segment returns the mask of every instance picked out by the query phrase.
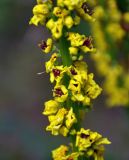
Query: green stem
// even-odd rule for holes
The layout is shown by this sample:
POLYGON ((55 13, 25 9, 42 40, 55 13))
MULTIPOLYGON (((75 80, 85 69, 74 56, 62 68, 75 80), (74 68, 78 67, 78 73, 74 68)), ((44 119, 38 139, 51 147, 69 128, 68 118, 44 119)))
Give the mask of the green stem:
MULTIPOLYGON (((60 53, 62 60, 63 66, 68 66, 72 65, 72 61, 71 57, 69 53, 69 49, 68 49, 70 45, 65 36, 65 31, 62 33, 64 33, 62 37, 60 39, 58 45, 59 51, 60 49, 60 53)), ((79 126, 81 126, 80 121, 80 117, 78 104, 72 103, 70 99, 67 100, 67 105, 71 105, 67 107, 73 107, 74 112, 76 115, 78 121, 74 126, 74 127, 77 131, 80 130, 81 127, 79 126)), ((71 141, 73 144, 73 150, 75 151, 76 149, 75 144, 76 138, 75 134, 74 136, 71 135, 70 137, 71 141)), ((67 87, 68 87, 69 81, 70 80, 68 76, 66 74, 64 78, 64 82, 66 86, 67 87)))
POLYGON ((81 123, 82 121, 81 120, 79 107, 77 103, 74 103, 73 108, 75 115, 76 113, 77 121, 79 121, 75 124, 75 128, 78 132, 79 131, 81 127, 81 123))
POLYGON ((62 62, 64 66, 68 66, 72 65, 72 60, 70 55, 69 52, 68 47, 69 49, 69 43, 64 35, 63 34, 59 41, 59 48, 62 60, 62 62))

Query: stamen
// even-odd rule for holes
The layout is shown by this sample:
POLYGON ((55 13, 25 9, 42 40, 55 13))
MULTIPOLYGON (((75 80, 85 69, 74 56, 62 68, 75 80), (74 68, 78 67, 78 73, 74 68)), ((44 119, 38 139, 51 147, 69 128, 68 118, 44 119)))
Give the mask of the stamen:
POLYGON ((89 37, 84 41, 83 46, 87 46, 89 48, 93 48, 91 47, 92 41, 91 37, 89 37))
POLYGON ((79 84, 74 84, 75 87, 79 86, 77 85, 79 84))
POLYGON ((72 75, 77 75, 77 73, 72 67, 70 71, 72 75))
POLYGON ((93 13, 93 9, 89 6, 90 5, 86 2, 82 4, 82 9, 83 9, 85 13, 89 14, 91 16, 93 13))
POLYGON ((90 136, 83 133, 81 133, 81 136, 80 134, 81 138, 88 138, 90 136))
POLYGON ((54 91, 56 95, 56 96, 61 97, 63 94, 64 96, 64 94, 60 88, 56 88, 58 89, 54 89, 56 90, 54 91))
POLYGON ((42 41, 38 46, 43 50, 45 50, 47 47, 47 45, 45 41, 42 41))
POLYGON ((98 153, 98 150, 96 149, 94 149, 94 153, 98 153))
POLYGON ((56 69, 54 69, 52 70, 55 77, 59 76, 60 74, 60 70, 56 69))

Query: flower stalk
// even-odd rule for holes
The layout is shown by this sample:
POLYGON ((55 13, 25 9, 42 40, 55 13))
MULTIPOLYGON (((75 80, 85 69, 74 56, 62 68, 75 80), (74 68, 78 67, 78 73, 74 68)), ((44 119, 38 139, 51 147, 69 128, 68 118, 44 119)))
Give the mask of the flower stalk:
POLYGON ((88 21, 94 21, 93 10, 90 6, 86 0, 78 0, 74 1, 70 0, 57 0, 55 4, 52 0, 37 0, 37 4, 34 6, 33 11, 34 16, 30 19, 30 24, 33 24, 37 26, 40 24, 46 26, 51 32, 52 37, 47 40, 42 42, 39 46, 44 53, 52 55, 51 56, 50 60, 45 63, 46 73, 50 73, 50 82, 54 84, 53 93, 53 99, 45 102, 44 107, 43 114, 47 116, 50 123, 46 128, 46 131, 50 131, 54 136, 60 135, 71 138, 71 142, 69 146, 63 145, 56 149, 52 150, 52 156, 53 160, 89 160, 93 159, 96 160, 103 159, 104 147, 105 144, 110 144, 110 142, 107 138, 103 138, 99 133, 91 131, 90 129, 84 129, 82 126, 82 120, 86 111, 90 111, 93 100, 96 99, 102 90, 99 85, 95 82, 94 78, 94 74, 88 72, 88 67, 86 63, 83 58, 86 54, 90 54, 94 53, 96 49, 94 47, 91 36, 83 35, 77 32, 72 32, 71 29, 80 24, 81 19, 88 21))
POLYGON ((69 49, 69 44, 64 35, 65 34, 63 34, 59 41, 58 48, 59 48, 62 60, 63 66, 71 66, 72 64, 72 60, 70 55, 69 52, 68 47, 69 49))

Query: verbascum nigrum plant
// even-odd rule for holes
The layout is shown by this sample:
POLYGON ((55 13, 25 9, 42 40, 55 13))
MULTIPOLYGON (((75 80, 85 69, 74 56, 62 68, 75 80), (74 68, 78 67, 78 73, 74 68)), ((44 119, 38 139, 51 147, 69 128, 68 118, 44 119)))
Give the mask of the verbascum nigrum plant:
POLYGON ((59 0, 55 1, 49 0, 37 0, 37 4, 33 7, 33 16, 29 23, 36 26, 41 25, 46 27, 51 33, 51 37, 46 40, 43 40, 39 45, 42 51, 43 52, 50 55, 50 59, 45 63, 46 73, 50 74, 50 82, 54 84, 53 91, 53 98, 45 102, 44 105, 43 115, 46 115, 50 124, 46 127, 46 131, 50 131, 53 136, 61 135, 65 137, 68 137, 72 140, 68 146, 62 145, 52 151, 52 160, 104 160, 103 156, 105 148, 104 147, 105 144, 110 144, 110 142, 107 138, 103 138, 101 134, 94 132, 89 129, 84 129, 82 125, 82 121, 84 114, 92 109, 92 104, 94 99, 96 99, 102 90, 99 85, 95 82, 93 73, 89 73, 87 63, 82 59, 88 55, 86 54, 95 54, 96 49, 94 48, 92 36, 81 34, 72 30, 76 27, 80 25, 81 20, 89 22, 94 23, 95 19, 93 16, 94 11, 90 6, 87 0, 59 0))
POLYGON ((129 108, 129 1, 125 0, 122 1, 118 0, 107 0, 109 1, 101 0, 94 0, 94 3, 91 4, 94 9, 94 16, 97 20, 93 23, 91 23, 91 26, 92 32, 97 50, 97 53, 91 55, 92 59, 94 60, 95 66, 100 76, 104 78, 103 87, 102 87, 104 92, 107 96, 106 100, 109 107, 115 107, 122 106, 128 108, 129 108), (123 9, 121 11, 121 7, 124 5, 123 9))

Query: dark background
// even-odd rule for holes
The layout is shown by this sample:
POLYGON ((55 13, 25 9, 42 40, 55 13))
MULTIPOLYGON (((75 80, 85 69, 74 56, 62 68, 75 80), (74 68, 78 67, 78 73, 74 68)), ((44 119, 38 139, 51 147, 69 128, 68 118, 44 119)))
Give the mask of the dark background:
MULTIPOLYGON (((42 115, 44 101, 49 100, 52 95, 52 87, 49 81, 49 77, 47 74, 37 75, 38 72, 44 71, 44 63, 49 57, 43 54, 37 46, 38 43, 47 36, 46 30, 42 27, 29 26, 28 22, 32 14, 32 8, 36 2, 32 0, 0 0, 0 160, 47 160, 51 159, 51 150, 66 142, 65 138, 59 136, 57 137, 53 136, 49 133, 45 132, 45 128, 48 123, 46 117, 42 115)), ((129 118, 124 108, 120 107, 118 108, 108 109, 104 100, 105 98, 102 94, 95 102, 93 111, 87 114, 84 123, 85 128, 89 128, 93 130, 101 133, 112 141, 111 145, 106 146, 105 160, 129 160, 129 118)), ((95 72, 92 66, 89 60, 89 70, 95 72)), ((98 83, 102 82, 99 79, 98 83)))

